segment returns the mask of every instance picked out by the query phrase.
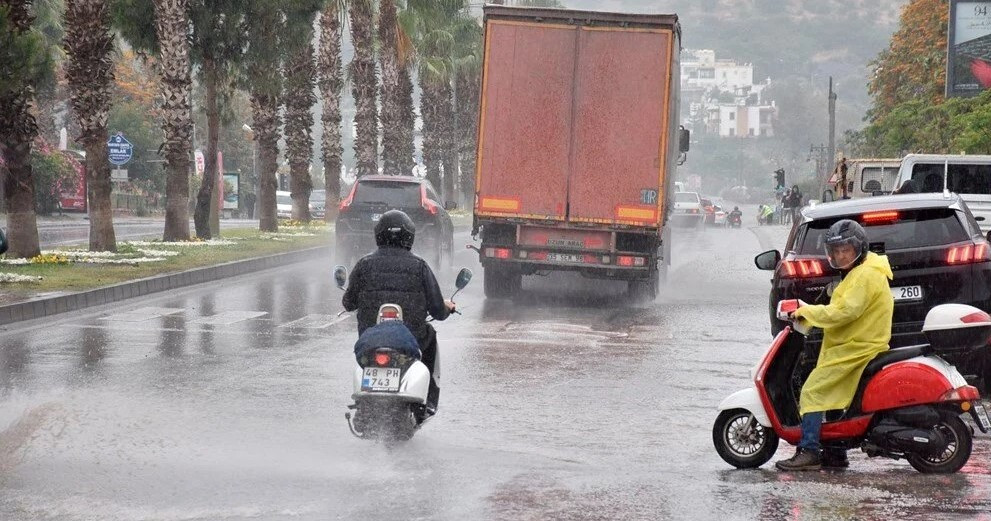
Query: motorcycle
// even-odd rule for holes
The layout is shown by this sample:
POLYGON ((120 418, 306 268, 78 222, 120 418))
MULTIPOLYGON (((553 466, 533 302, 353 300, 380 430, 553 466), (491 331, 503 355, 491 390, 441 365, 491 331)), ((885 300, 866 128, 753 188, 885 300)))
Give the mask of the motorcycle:
MULTIPOLYGON (((408 441, 433 415, 426 410, 431 376, 430 369, 421 361, 419 348, 401 349, 395 346, 387 347, 372 344, 355 352, 356 364, 354 371, 352 401, 345 415, 351 433, 361 439, 379 439, 387 441, 408 441)), ((402 325, 403 311, 399 305, 387 303, 379 307, 377 324, 396 321, 402 325)), ((456 279, 456 290, 450 300, 468 284, 472 277, 472 271, 463 267, 456 279)), ((338 265, 334 271, 335 281, 338 287, 343 290, 347 280, 347 268, 338 265)), ((439 378, 440 362, 438 353, 434 366, 434 378, 439 378)))
MULTIPOLYGON (((878 355, 865 367, 852 404, 844 411, 828 411, 821 432, 823 449, 860 449, 870 457, 903 458, 921 473, 954 473, 966 464, 971 454, 973 431, 960 417, 969 413, 979 429, 986 433, 991 429, 988 414, 975 387, 969 385, 955 367, 946 362, 942 357, 985 348, 991 338, 991 316, 975 307, 957 304, 946 304, 931 308, 922 327, 929 344, 891 349, 878 355)), ((756 367, 751 370, 752 386, 729 396, 720 403, 712 434, 716 451, 724 461, 737 468, 756 468, 770 460, 775 453, 780 439, 797 446, 801 436, 798 397, 804 377, 796 375, 804 334, 809 333, 801 324, 793 323, 777 335, 756 367)), ((778 303, 777 316, 783 321, 803 303, 796 300, 785 300, 778 303)))
POLYGON ((727 227, 734 228, 742 228, 742 214, 737 212, 731 212, 727 218, 727 227))

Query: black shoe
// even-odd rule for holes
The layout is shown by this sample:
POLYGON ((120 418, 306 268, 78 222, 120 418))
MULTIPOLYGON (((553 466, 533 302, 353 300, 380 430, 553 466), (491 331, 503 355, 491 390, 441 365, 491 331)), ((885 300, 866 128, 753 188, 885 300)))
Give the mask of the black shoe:
POLYGON ((849 461, 846 454, 846 451, 840 451, 836 452, 827 450, 824 450, 822 454, 822 467, 829 469, 844 469, 849 467, 849 461))
POLYGON ((796 452, 794 456, 788 459, 777 461, 775 465, 779 470, 788 471, 801 471, 820 470, 822 467, 822 459, 820 454, 799 448, 796 452))

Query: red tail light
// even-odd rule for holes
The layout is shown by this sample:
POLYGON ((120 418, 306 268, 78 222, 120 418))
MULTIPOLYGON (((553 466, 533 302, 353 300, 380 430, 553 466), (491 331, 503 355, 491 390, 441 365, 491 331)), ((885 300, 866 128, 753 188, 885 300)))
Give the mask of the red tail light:
POLYGON ((947 253, 946 263, 952 265, 985 262, 990 261, 988 243, 982 241, 976 243, 953 247, 947 253))
POLYGON ((512 255, 511 249, 506 248, 485 248, 484 253, 486 257, 491 257, 501 259, 509 259, 512 255))
POLYGON ((616 261, 617 265, 627 267, 641 267, 645 265, 645 259, 642 257, 622 256, 618 256, 616 261))
POLYGON ((863 214, 861 217, 862 222, 866 225, 874 225, 891 223, 898 220, 899 216, 899 211, 879 211, 877 212, 871 212, 863 214))
POLYGON ((381 313, 381 318, 388 319, 395 319, 399 318, 399 313, 395 310, 386 310, 381 313))
POLYGON ((426 210, 432 215, 436 215, 439 210, 439 206, 429 199, 426 192, 425 185, 421 185, 421 203, 422 207, 426 210))
POLYGON ((825 272, 822 261, 815 259, 801 259, 797 260, 790 260, 782 261, 782 276, 789 278, 802 278, 823 276, 825 272))
POLYGON ((356 190, 357 186, 357 182, 355 182, 350 191, 348 197, 341 201, 339 207, 339 211, 343 211, 347 209, 352 203, 356 190))
POLYGON ((980 394, 977 388, 969 385, 949 390, 940 397, 939 401, 949 401, 953 402, 960 401, 975 401, 980 399, 980 394))
POLYGON ((376 365, 381 366, 387 366, 391 361, 391 355, 386 352, 376 352, 374 356, 374 360, 376 365))

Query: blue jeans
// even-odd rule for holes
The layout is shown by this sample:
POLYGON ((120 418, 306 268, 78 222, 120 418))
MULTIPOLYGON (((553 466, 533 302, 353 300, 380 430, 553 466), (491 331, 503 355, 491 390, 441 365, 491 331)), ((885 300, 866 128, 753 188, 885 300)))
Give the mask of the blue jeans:
POLYGON ((812 452, 821 453, 822 448, 820 441, 821 430, 824 417, 824 412, 811 412, 802 416, 801 429, 802 436, 797 448, 812 452))

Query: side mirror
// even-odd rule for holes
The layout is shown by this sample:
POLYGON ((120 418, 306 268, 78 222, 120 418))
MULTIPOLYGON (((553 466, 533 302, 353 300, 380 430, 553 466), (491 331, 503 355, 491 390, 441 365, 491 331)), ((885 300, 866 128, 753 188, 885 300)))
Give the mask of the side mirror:
POLYGON ((755 256, 755 264, 758 269, 763 270, 774 270, 781 261, 781 254, 776 250, 770 250, 755 256))
POLYGON ((458 207, 457 203, 454 201, 446 201, 444 205, 445 210, 456 210, 458 207))
POLYGON ((2 254, 6 252, 8 248, 8 244, 4 233, 2 229, 0 229, 0 254, 2 254))
POLYGON ((690 131, 681 126, 679 129, 679 152, 684 153, 688 152, 690 148, 690 131))
POLYGON ((471 270, 467 268, 462 268, 459 272, 456 279, 455 285, 458 290, 460 290, 467 286, 472 278, 473 274, 471 270))
POLYGON ((346 284, 348 275, 347 268, 341 265, 337 265, 334 269, 334 276, 335 282, 338 288, 344 289, 346 284))
POLYGON ((991 241, 991 231, 989 231, 987 235, 987 238, 990 243, 991 241))

